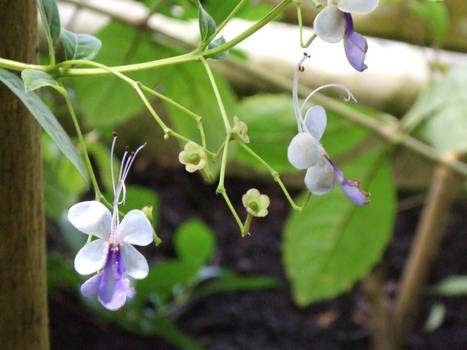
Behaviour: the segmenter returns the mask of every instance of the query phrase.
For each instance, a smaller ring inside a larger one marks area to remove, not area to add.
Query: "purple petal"
[[[353,31],[353,21],[351,16],[349,13],[345,13],[345,19],[346,29],[344,37],[344,47],[347,58],[349,62],[356,70],[361,72],[368,68],[364,62],[366,54],[368,47],[366,39],[359,34]]]
[[[98,300],[104,307],[110,310],[117,310],[125,304],[127,296],[130,297],[134,296],[134,292],[128,279],[123,277],[124,270],[124,266],[119,247],[111,247],[109,250],[103,272],[102,272],[100,281],[98,287]]]
[[[83,283],[80,289],[83,296],[87,297],[92,296],[98,294],[98,290],[102,275],[103,274],[96,274],[87,280]]]
[[[354,204],[362,206],[370,203],[369,194],[370,193],[366,192],[359,187],[360,185],[358,181],[356,180],[345,178],[343,173],[328,157],[329,162],[333,166],[334,170],[335,177],[341,189],[348,199],[354,203]]]

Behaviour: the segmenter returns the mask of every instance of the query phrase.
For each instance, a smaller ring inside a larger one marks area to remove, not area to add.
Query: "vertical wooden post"
[[[401,348],[415,321],[422,294],[423,289],[428,279],[432,266],[436,259],[441,242],[445,220],[453,203],[457,196],[462,185],[462,178],[444,165],[438,165],[433,175],[430,188],[416,232],[409,256],[402,275],[400,288],[396,300],[393,317],[395,332],[395,349]],[[459,157],[454,153],[445,153],[448,159],[454,160]]]
[[[42,165],[41,160],[41,128],[15,95],[14,95],[0,82],[0,311],[0,349],[5,350],[45,350],[49,349],[47,302],[45,227],[44,221]],[[36,0],[0,0],[0,57],[31,63],[37,62],[38,39],[37,34],[38,29],[36,5]]]

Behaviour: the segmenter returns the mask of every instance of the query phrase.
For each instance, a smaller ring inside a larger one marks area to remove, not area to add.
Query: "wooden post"
[[[41,154],[41,128],[16,96],[0,82],[0,284],[0,349],[5,350],[45,350],[49,348],[47,302],[45,227],[43,202],[43,184]],[[31,63],[36,63],[38,50],[36,0],[0,0],[0,57]]]

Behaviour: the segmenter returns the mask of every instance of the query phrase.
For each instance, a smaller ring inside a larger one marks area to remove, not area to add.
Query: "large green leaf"
[[[42,22],[46,35],[48,41],[52,47],[55,47],[60,34],[61,26],[60,22],[60,18],[55,0],[37,0],[37,3]]]
[[[213,148],[217,148],[224,138],[222,121],[212,88],[203,66],[199,63],[188,63],[181,65],[164,67],[130,74],[132,78],[157,89],[203,117],[203,122],[206,132],[208,145]],[[71,81],[75,89],[86,123],[91,127],[114,126],[128,119],[143,110],[144,106],[137,94],[125,83],[111,76],[78,79]],[[180,54],[178,50],[154,43],[149,36],[121,23],[111,22],[98,35],[104,44],[95,60],[110,65],[148,61]],[[172,126],[179,132],[190,138],[200,142],[199,134],[196,122],[184,112],[167,103],[167,108]],[[222,78],[214,74],[227,111],[233,110],[235,103],[235,97],[231,89]],[[156,110],[160,113],[160,108],[154,104]],[[132,44],[136,39],[137,43]]]
[[[417,100],[413,107],[404,119],[405,127],[411,130],[417,127],[416,134],[421,138],[431,144],[440,151],[449,151],[467,152],[467,65],[460,65],[450,69],[446,75],[438,82],[426,89]]]
[[[77,34],[62,28],[61,30],[60,37],[64,47],[65,51],[65,55],[68,60],[76,60],[80,59],[87,60],[93,59],[97,54],[101,47],[101,41],[95,37],[91,35],[85,34]]]
[[[185,223],[177,229],[174,238],[174,242],[175,248],[180,259],[194,264],[200,266],[206,263],[210,260],[216,245],[215,237],[211,230],[204,223],[199,220],[192,220]]]
[[[268,95],[258,95],[244,99],[239,105],[237,112],[238,117],[248,125],[248,134],[250,138],[250,147],[279,172],[297,171],[287,160],[287,149],[290,142],[297,133],[297,126],[294,114],[290,95],[278,94],[270,94]],[[327,112],[328,118],[327,130],[322,139],[323,144],[329,154],[334,158],[348,151],[355,145],[366,137],[367,131],[360,127],[352,124],[346,120],[331,112]],[[243,162],[263,171],[267,170],[242,149],[238,148],[236,160]]]
[[[194,1],[186,0],[172,0],[174,1],[167,2],[159,7],[159,13],[163,14],[166,16],[173,17],[186,20],[198,17],[198,11]],[[225,0],[221,1],[217,0],[202,1],[205,10],[209,13],[216,23],[221,23],[230,13],[238,3],[238,0]],[[258,3],[257,0],[250,0],[243,4],[242,8],[237,12],[236,17],[254,21],[259,19],[266,15],[272,8],[272,6],[266,4]],[[139,0],[150,8],[160,1],[158,0]]]
[[[360,157],[343,169],[347,176],[362,179],[368,178],[369,182],[362,186],[371,192],[371,203],[364,207],[357,207],[347,199],[338,188],[323,196],[312,196],[309,205],[300,213],[292,213],[287,222],[284,233],[283,258],[287,274],[291,281],[294,299],[300,305],[304,306],[314,301],[333,297],[348,289],[359,279],[365,275],[380,258],[391,234],[395,212],[395,189],[387,160],[374,167],[374,163],[378,157],[378,151]]]
[[[413,0],[410,0],[407,5],[411,12],[417,16],[423,19],[428,25],[433,35],[438,39],[442,39],[445,35],[449,27],[449,12],[447,6],[444,2],[440,1],[427,1],[421,2]]]
[[[179,285],[185,285],[196,277],[199,267],[191,263],[177,260],[167,260],[155,264],[151,266],[148,276],[143,280],[137,281],[137,287],[138,293],[134,300],[137,305],[144,302],[149,295],[153,294],[157,295],[159,301],[163,303],[169,300],[175,288]]]
[[[83,177],[83,178],[87,180],[87,176],[85,168],[81,158],[69,137],[51,112],[47,107],[34,92],[26,92],[25,87],[22,80],[14,74],[4,69],[0,68],[0,79],[23,103],[37,121],[57,145],[62,152],[67,156]]]

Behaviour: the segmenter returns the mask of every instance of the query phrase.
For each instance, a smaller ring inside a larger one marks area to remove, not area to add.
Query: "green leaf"
[[[130,185],[126,187],[126,200],[124,205],[120,206],[121,210],[126,213],[133,209],[137,209],[141,210],[144,206],[153,206],[153,225],[157,227],[159,209],[158,211],[159,201],[159,197],[155,191],[147,188],[135,185]]]
[[[199,1],[198,0],[199,12],[199,25],[201,40],[203,43],[207,39],[215,32],[216,28],[216,24],[214,20],[209,14],[203,7]]]
[[[77,34],[62,28],[61,30],[60,37],[64,47],[67,60],[77,60],[81,59],[86,60],[91,60],[96,56],[100,49],[102,44],[100,40],[92,35],[84,34]]]
[[[445,318],[446,310],[446,308],[444,304],[440,303],[435,303],[432,307],[429,315],[424,326],[424,331],[427,332],[432,332],[439,328],[442,324]]]
[[[343,169],[347,176],[363,180],[363,188],[370,192],[372,202],[367,206],[359,207],[350,202],[338,188],[323,196],[312,196],[309,205],[300,213],[294,212],[289,216],[284,232],[283,259],[287,275],[291,281],[294,299],[301,307],[315,301],[333,297],[348,289],[359,279],[369,272],[372,266],[378,262],[391,235],[395,212],[395,189],[387,160],[376,163],[381,152],[373,152],[361,156]]]
[[[82,160],[72,142],[64,130],[47,107],[34,92],[26,92],[23,81],[14,74],[4,69],[0,68],[0,79],[23,103],[37,121],[52,139],[78,170],[86,181],[87,179],[87,174]]]
[[[297,127],[290,95],[278,94],[266,94],[264,95],[257,95],[243,99],[237,110],[238,117],[248,125],[248,134],[250,138],[249,146],[276,170],[280,172],[295,172],[296,170],[287,160],[287,149],[290,142],[297,133]],[[328,120],[327,129],[321,141],[329,155],[334,159],[348,151],[365,138],[368,134],[366,130],[347,121],[336,114],[328,111]],[[236,160],[251,166],[260,171],[266,171],[266,169],[242,149],[238,147],[238,151],[235,155]]]
[[[48,86],[53,88],[60,92],[62,91],[62,89],[57,82],[52,76],[45,72],[37,70],[30,69],[26,69],[22,71],[21,76],[27,93],[28,92],[33,91],[39,88]]]
[[[112,184],[110,168],[110,148],[96,140],[86,140],[86,145],[88,152],[95,162],[99,170],[99,174],[101,175],[101,180],[105,188],[104,193],[110,193],[112,190]],[[114,174],[118,174],[120,168],[120,164],[119,160],[115,158],[113,162],[114,168]]]
[[[171,66],[139,72],[130,73],[130,77],[150,87],[156,87],[158,91],[172,98],[194,112],[202,116],[209,148],[217,148],[224,139],[223,126],[216,100],[207,76],[201,64],[197,63],[188,63],[181,65]],[[74,90],[87,126],[92,127],[113,127],[139,113],[144,110],[144,106],[137,94],[125,83],[113,77],[88,77],[84,79],[75,79],[68,81]],[[118,65],[126,63],[150,61],[161,58],[173,56],[182,52],[159,44],[154,45],[150,36],[135,30],[127,25],[116,22],[112,22],[97,34],[104,44],[95,60],[108,65]],[[184,112],[166,103],[172,127],[183,135],[200,143],[199,133],[196,122]],[[218,75],[214,75],[227,110],[233,110],[235,103],[235,95],[226,82]],[[161,102],[157,100],[154,106],[159,113],[162,108],[156,104]],[[133,44],[135,36],[140,38],[137,45]]]
[[[196,341],[191,338],[187,335],[178,329],[176,325],[169,319],[161,316],[153,318],[150,322],[150,332],[157,335],[166,340],[173,345],[177,346],[177,348],[185,350],[204,350],[204,348],[196,343]]]
[[[418,1],[412,0],[408,3],[408,7],[412,13],[421,18],[427,23],[431,31],[435,38],[439,39],[443,38],[446,34],[449,27],[449,14],[447,6],[444,2],[440,1],[424,1],[422,4]]]
[[[177,229],[174,238],[175,249],[179,258],[187,262],[200,266],[208,262],[211,258],[216,245],[214,233],[202,222],[198,220],[192,220],[185,223]]]
[[[438,82],[427,89],[423,92],[405,118],[405,127],[411,130],[417,127],[416,134],[425,141],[431,144],[438,150],[442,152],[447,151],[454,151],[462,153],[467,151],[467,124],[465,116],[467,115],[467,65],[459,65],[450,69],[446,75]]]
[[[65,286],[74,288],[78,286],[81,282],[81,280],[75,272],[73,267],[68,260],[64,257],[57,253],[49,253],[47,256],[47,272],[48,288],[49,292],[59,286]]]
[[[167,302],[171,297],[175,287],[185,285],[195,278],[198,271],[198,266],[192,264],[184,261],[174,260],[167,260],[155,264],[151,266],[148,276],[143,280],[137,281],[137,287],[138,293],[135,298],[135,302],[138,303],[144,302],[150,294],[155,293],[162,303]]]
[[[60,31],[61,27],[59,14],[57,6],[54,0],[37,0],[38,7],[40,14],[44,30],[45,30],[47,40],[52,47],[55,47],[58,39],[60,35]]]
[[[459,275],[460,276],[450,276],[444,279],[431,288],[429,289],[434,293],[443,296],[462,296],[467,295],[467,276],[463,276]]]
[[[222,45],[222,44],[226,43],[226,42],[223,36],[222,36],[217,39],[213,40],[208,46],[208,49],[212,49]],[[219,59],[223,59],[227,57],[229,53],[229,50],[225,50],[214,56],[213,56],[209,58]]]
[[[43,170],[44,170],[44,191],[46,215],[54,219],[58,219],[63,213],[67,209],[76,201],[76,197],[71,193],[66,190],[61,183],[55,169],[52,168],[49,164],[45,162]]]
[[[207,283],[196,290],[196,296],[203,296],[211,294],[229,291],[249,291],[256,290],[273,289],[279,286],[278,280],[274,278],[266,276],[239,276],[234,273],[224,274],[218,279]]]

